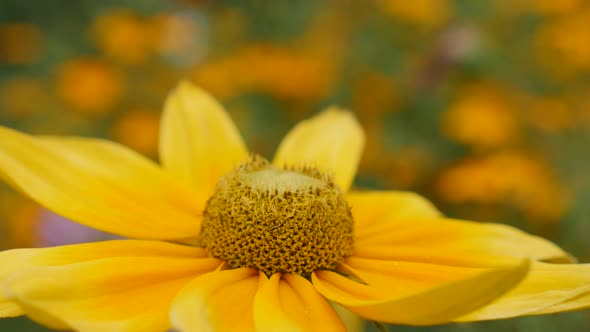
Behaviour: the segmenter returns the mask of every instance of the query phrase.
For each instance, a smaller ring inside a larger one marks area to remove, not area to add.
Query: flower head
[[[272,163],[249,153],[227,114],[208,94],[184,81],[169,96],[162,119],[159,166],[121,146],[101,140],[78,138],[32,137],[0,127],[0,174],[6,182],[55,212],[71,220],[131,239],[36,249],[20,249],[0,252],[0,317],[26,315],[52,328],[85,331],[164,331],[172,327],[184,331],[267,331],[274,330],[342,331],[346,328],[331,304],[335,303],[367,319],[398,324],[427,325],[458,321],[474,321],[571,310],[590,306],[590,265],[572,265],[570,256],[552,243],[507,226],[446,219],[425,199],[411,193],[387,191],[349,191],[364,144],[363,131],[350,112],[332,108],[296,126],[280,145]]]

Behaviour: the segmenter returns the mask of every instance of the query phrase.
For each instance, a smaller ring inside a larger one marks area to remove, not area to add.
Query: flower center
[[[287,169],[279,169],[260,157],[254,157],[251,161],[238,167],[221,178],[208,202],[204,213],[199,242],[211,256],[225,260],[232,268],[247,267],[259,269],[269,276],[277,272],[292,273],[308,277],[314,271],[320,269],[332,269],[352,252],[353,238],[353,222],[349,207],[341,190],[335,185],[330,176],[313,167],[295,167]]]

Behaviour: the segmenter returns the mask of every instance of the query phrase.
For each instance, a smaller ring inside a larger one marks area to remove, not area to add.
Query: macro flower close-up
[[[361,330],[357,318],[380,323],[419,326],[501,319],[577,310],[590,307],[590,264],[576,264],[574,258],[551,242],[506,225],[445,218],[428,200],[412,192],[363,190],[352,186],[365,142],[365,133],[352,112],[332,107],[296,125],[287,133],[270,161],[248,149],[228,114],[212,95],[184,80],[167,96],[160,123],[159,164],[123,146],[103,139],[28,135],[0,126],[0,177],[12,187],[63,218],[122,237],[116,240],[41,248],[0,251],[0,317],[26,316],[55,330],[96,331],[322,331]]]

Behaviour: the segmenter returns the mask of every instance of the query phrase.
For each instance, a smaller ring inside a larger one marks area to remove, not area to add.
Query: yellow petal
[[[249,267],[229,270],[217,271],[200,276],[189,283],[174,300],[170,314],[173,326],[180,331],[187,332],[238,331],[242,332],[254,331],[253,314],[254,297],[259,283],[265,280],[266,276]]]
[[[275,274],[260,286],[255,298],[254,316],[256,331],[312,331],[346,331],[342,322],[328,302],[315,290],[310,282],[300,276]]]
[[[316,166],[333,173],[335,181],[345,192],[349,189],[353,181],[364,145],[365,137],[362,129],[354,117],[352,113],[335,108],[331,108],[316,116],[300,123],[288,133],[279,146],[275,156],[274,162],[277,166],[308,164]]]
[[[0,253],[0,282],[14,274],[33,267],[55,266],[75,263],[112,257],[159,257],[166,258],[170,257],[191,259],[195,257],[200,258],[208,257],[205,249],[163,242],[136,240],[114,240],[93,243],[89,243],[33,249],[17,249],[2,251]]]
[[[2,300],[2,298],[0,295],[0,318],[9,317],[14,317],[24,315],[24,313],[20,307],[15,303],[10,301]]]
[[[211,96],[204,91],[185,80],[179,84],[166,101],[162,121],[160,140],[160,155],[163,166],[171,172],[176,178],[199,191],[205,194],[210,193],[221,176],[248,158],[248,151],[238,131],[228,115],[220,104]]]
[[[383,220],[377,223],[373,223],[362,229],[356,230],[355,250],[354,255],[358,257],[389,260],[414,261],[466,266],[474,264],[478,265],[484,256],[492,260],[500,257],[529,258],[536,260],[543,260],[563,262],[571,262],[572,258],[568,254],[552,243],[539,237],[528,234],[510,226],[497,224],[471,222],[447,219],[434,219],[411,218],[405,223],[394,223]]]
[[[348,310],[342,306],[330,300],[330,303],[342,321],[345,326],[347,332],[361,332],[365,331],[366,324],[366,320],[360,316]]]
[[[97,229],[130,237],[152,239],[177,239],[194,237],[199,233],[199,206],[189,198],[180,198],[184,191],[172,181],[155,165],[127,149],[108,142],[98,140],[34,138],[0,126],[0,176],[13,186],[49,209],[67,218]]]
[[[582,295],[572,298],[559,304],[554,305],[550,307],[531,313],[533,315],[547,314],[563,312],[586,309],[590,308],[590,289],[586,288]]]
[[[108,241],[97,243],[80,244],[40,249],[17,249],[0,252],[0,289],[3,282],[12,276],[31,268],[46,266],[62,265],[99,259],[112,256],[125,257],[153,256],[158,257],[206,257],[207,255],[204,250],[162,242],[123,240],[118,241]],[[0,291],[0,317],[6,317],[19,316],[25,314],[17,303],[7,300]],[[48,317],[50,315],[43,315],[47,317],[39,319],[45,325],[58,330],[71,329],[68,325],[55,318]]]
[[[431,202],[416,193],[400,191],[355,191],[347,193],[347,200],[351,207],[353,216],[355,223],[355,231],[360,234],[366,229],[369,230],[371,225],[382,222],[404,222],[418,218],[436,218],[442,215]]]
[[[29,312],[33,312],[34,318],[35,321],[40,324],[51,329],[61,331],[69,331],[74,329],[71,326],[62,320],[49,314],[46,312],[42,312],[31,308],[27,309],[27,305],[21,303],[19,306],[23,312],[22,314],[25,315]],[[26,308],[27,310],[22,310]]]
[[[0,288],[8,300],[14,301],[33,319],[46,324],[59,320],[76,330],[85,331],[163,331],[170,328],[168,314],[173,299],[184,286],[196,276],[213,270],[223,263],[219,260],[207,257],[202,249],[185,247],[178,245],[144,241],[114,241],[108,242],[42,249],[29,249],[4,252],[0,255],[0,264],[4,267],[16,262],[19,267],[0,279]]]
[[[0,252],[0,284],[11,277],[23,271],[37,267],[62,265],[113,257],[139,257],[143,256],[166,257],[183,257],[187,258],[198,257],[207,257],[206,252],[202,249],[162,242],[127,240],[120,240],[116,241],[107,241],[95,243],[81,244],[38,249],[17,249]],[[6,310],[0,317],[5,317],[22,314],[20,307],[16,308],[17,304],[4,298],[0,291],[0,306]],[[59,330],[58,324],[47,324]]]
[[[157,203],[164,203],[192,216],[201,213],[208,197],[199,195],[181,183],[177,183],[171,175],[163,171],[161,167],[150,160],[124,146],[105,140],[74,137],[54,137],[44,136],[38,138],[39,142],[50,148],[55,152],[100,176],[114,186],[120,187],[133,192],[134,197],[142,197],[153,200]]]
[[[506,294],[491,304],[477,311],[456,320],[459,321],[471,321],[509,318],[518,316],[542,314],[590,308],[590,264],[578,264],[580,265],[534,263],[529,273],[522,283]]]
[[[457,275],[465,274],[462,278],[434,285],[420,291],[408,291],[396,292],[402,285],[388,284],[373,281],[365,284],[354,281],[334,272],[328,271],[318,271],[312,274],[312,280],[315,288],[323,295],[329,299],[341,304],[350,310],[368,319],[390,323],[416,325],[428,325],[444,323],[487,304],[500,296],[518,284],[527,273],[529,265],[527,260],[518,265],[492,269],[484,269],[475,273],[463,271]],[[381,278],[387,278],[389,274],[385,274]]]

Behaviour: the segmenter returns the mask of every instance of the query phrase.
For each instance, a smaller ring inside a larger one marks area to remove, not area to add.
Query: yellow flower
[[[184,331],[344,331],[344,326],[329,300],[367,319],[389,323],[420,325],[502,318],[577,309],[590,305],[590,265],[548,264],[570,262],[570,256],[551,243],[507,226],[445,219],[428,201],[412,193],[387,191],[371,192],[349,191],[365,139],[361,128],[351,114],[334,108],[296,126],[281,143],[272,164],[259,157],[250,157],[238,132],[220,105],[204,92],[185,82],[175,89],[165,104],[160,144],[161,167],[119,145],[99,140],[78,138],[31,137],[6,128],[0,128],[0,173],[9,184],[66,218],[132,239],[37,249],[19,249],[0,253],[0,316],[27,315],[51,328],[87,331],[164,331],[172,327]]]

